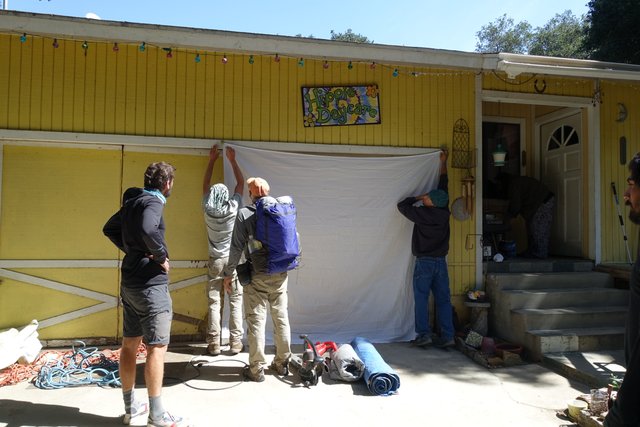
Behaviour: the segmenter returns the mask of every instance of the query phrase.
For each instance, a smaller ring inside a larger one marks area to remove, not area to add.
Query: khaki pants
[[[290,347],[291,339],[290,327],[288,315],[287,272],[272,275],[264,274],[254,274],[251,283],[244,288],[244,297],[245,317],[247,324],[247,332],[249,348],[249,361],[251,372],[255,375],[266,366],[265,348],[265,330],[268,305],[273,322],[274,340],[276,351],[274,362],[279,365],[286,363],[291,358],[291,351]]]
[[[208,325],[206,343],[220,343],[221,337],[221,321],[224,305],[225,293],[223,287],[223,279],[220,275],[222,271],[226,266],[228,259],[226,258],[216,259],[210,258],[208,266],[208,276],[209,276],[207,293],[208,297]],[[230,337],[230,343],[241,341],[244,333],[243,327],[242,310],[242,302],[243,290],[237,279],[235,272],[231,283],[232,291],[228,296],[230,313],[229,325]]]

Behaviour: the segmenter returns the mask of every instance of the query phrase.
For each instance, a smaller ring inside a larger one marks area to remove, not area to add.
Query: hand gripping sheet
[[[385,362],[372,344],[367,339],[360,337],[355,337],[351,343],[356,353],[365,364],[364,379],[370,391],[374,394],[384,396],[395,394],[400,386],[400,381],[399,377],[389,365]]]
[[[352,382],[359,380],[364,375],[365,364],[358,356],[353,348],[350,344],[342,344],[337,351],[332,352],[329,365],[329,373],[331,379]]]

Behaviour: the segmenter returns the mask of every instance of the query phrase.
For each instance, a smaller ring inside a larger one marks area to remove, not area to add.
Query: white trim
[[[601,200],[602,196],[601,185],[601,139],[600,118],[601,116],[600,103],[596,103],[595,105],[587,109],[589,141],[589,159],[588,166],[593,173],[587,174],[590,178],[590,188],[594,195],[589,211],[593,213],[593,219],[589,225],[589,255],[594,257],[596,265],[601,263],[602,257],[602,240],[601,236],[602,228],[602,219]],[[598,82],[594,82],[594,90],[598,84]]]
[[[4,277],[10,279],[54,290],[104,302],[117,302],[117,297],[66,284],[33,276],[4,269],[0,269],[0,277]]]
[[[122,262],[118,260],[0,260],[0,269],[37,268],[119,268]],[[177,269],[193,269],[206,268],[209,260],[170,260],[171,267]]]
[[[482,238],[483,234],[483,215],[482,211],[483,207],[483,194],[484,190],[482,184],[483,169],[482,162],[482,123],[483,119],[482,96],[483,92],[482,87],[483,77],[480,73],[475,76],[475,120],[476,181],[475,187],[476,191],[475,209],[476,215],[475,234],[478,239],[474,238],[474,242],[483,242]],[[475,288],[485,290],[483,260],[483,249],[484,243],[474,245],[476,249],[475,254],[476,272],[475,270],[476,284]]]
[[[96,313],[107,310],[113,308],[117,306],[117,302],[111,303],[104,302],[90,307],[77,310],[53,317],[39,321],[38,322],[40,328],[44,328],[52,326],[66,322],[72,320],[84,317],[88,315]]]
[[[592,98],[588,97],[565,96],[536,94],[525,94],[514,92],[507,92],[491,90],[482,91],[482,100],[488,102],[497,102],[538,105],[557,106],[568,107],[566,106],[585,107],[592,104]]]

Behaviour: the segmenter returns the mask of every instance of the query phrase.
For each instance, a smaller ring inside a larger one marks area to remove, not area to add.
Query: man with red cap
[[[255,267],[266,264],[266,250],[256,238],[256,204],[259,199],[269,195],[270,188],[266,180],[257,176],[247,179],[248,190],[253,204],[242,208],[237,214],[231,241],[228,263],[223,273],[225,288],[230,286],[233,273],[237,266],[243,253],[252,265],[251,281],[244,289],[244,302],[249,350],[249,366],[245,367],[243,374],[245,379],[258,382],[264,381],[264,369],[266,365],[265,348],[265,334],[267,307],[269,307],[273,323],[274,338],[276,354],[270,366],[277,374],[284,376],[288,375],[288,364],[291,357],[291,338],[288,311],[288,296],[287,292],[288,276],[287,272],[268,274]]]

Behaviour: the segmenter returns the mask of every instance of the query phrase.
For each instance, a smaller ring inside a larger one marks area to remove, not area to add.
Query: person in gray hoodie
[[[227,266],[233,228],[237,213],[242,200],[244,185],[244,179],[235,157],[235,150],[231,147],[226,147],[226,154],[232,168],[236,182],[233,195],[229,198],[229,189],[222,183],[210,184],[214,165],[221,152],[215,144],[211,149],[209,155],[209,161],[205,171],[203,182],[203,197],[202,204],[207,232],[209,257],[208,266],[208,285],[207,289],[208,305],[207,352],[215,356],[221,354],[221,319],[224,306],[224,295],[222,270]],[[229,340],[230,352],[235,355],[243,350],[242,340],[244,332],[242,306],[243,291],[234,272],[228,298],[230,315],[229,324]]]
[[[188,422],[181,417],[171,414],[165,409],[161,397],[164,369],[164,359],[170,339],[170,334],[173,311],[169,287],[169,255],[165,238],[164,207],[173,187],[175,171],[173,165],[163,162],[149,164],[144,175],[144,188],[129,188],[125,191],[121,208],[104,224],[103,233],[125,254],[122,261],[120,294],[123,311],[123,337],[119,365],[125,411],[122,423],[128,425],[136,417],[149,413],[147,426],[187,426]],[[150,403],[135,398],[134,394],[136,374],[136,361],[138,349],[143,340],[146,345],[145,382]]]

